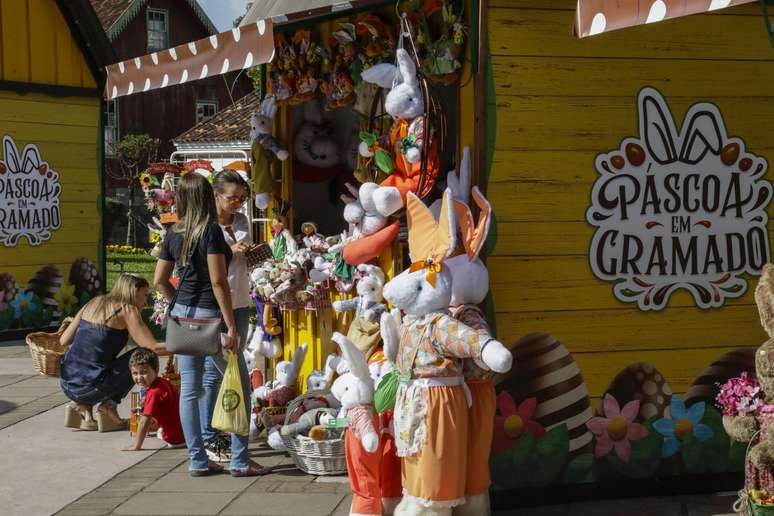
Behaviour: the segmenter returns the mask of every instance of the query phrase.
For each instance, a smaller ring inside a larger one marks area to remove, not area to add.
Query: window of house
[[[197,124],[213,116],[217,111],[217,102],[213,101],[205,100],[200,100],[196,102],[196,122]]]
[[[118,104],[116,100],[108,100],[105,105],[104,119],[103,123],[104,131],[104,138],[105,154],[109,156],[115,156],[115,147],[118,142],[119,137],[118,114]]]
[[[168,14],[167,10],[147,8],[147,47],[149,52],[161,50],[165,49],[169,47],[168,40]]]

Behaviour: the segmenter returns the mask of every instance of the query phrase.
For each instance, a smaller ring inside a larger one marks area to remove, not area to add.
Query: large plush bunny
[[[474,220],[467,202],[455,198],[453,202],[465,252],[444,262],[453,276],[450,309],[452,316],[486,336],[492,335],[484,314],[480,308],[489,290],[489,278],[487,269],[479,256],[489,230],[491,207],[476,186],[472,192],[473,199],[480,210],[478,225]],[[464,359],[463,374],[471,395],[471,407],[468,414],[469,420],[467,457],[466,504],[454,508],[454,515],[484,516],[490,514],[488,491],[490,485],[489,456],[492,444],[493,428],[496,406],[496,395],[492,380],[492,372],[478,367],[473,359]],[[449,177],[449,183],[461,184],[452,173]]]
[[[333,394],[342,404],[342,414],[348,418],[348,426],[345,432],[346,459],[352,493],[351,515],[382,515],[381,490],[381,444],[379,420],[373,406],[374,385],[365,356],[348,338],[335,332],[332,339],[338,345],[350,371],[337,378],[332,387]]]
[[[418,197],[411,193],[407,194],[407,214],[411,267],[385,285],[384,296],[392,305],[405,313],[402,323],[400,350],[396,362],[401,378],[396,400],[393,424],[398,455],[403,457],[403,473],[405,496],[396,510],[396,514],[427,514],[450,515],[453,507],[465,503],[469,394],[463,376],[463,359],[473,359],[480,368],[502,373],[510,370],[512,355],[507,348],[487,334],[483,334],[451,317],[448,312],[452,296],[453,275],[444,261],[455,249],[456,230],[451,191],[446,189],[438,222]]]
[[[252,143],[251,154],[252,161],[251,168],[256,207],[264,211],[268,207],[271,194],[278,195],[278,178],[273,176],[271,163],[274,158],[284,162],[288,157],[288,151],[283,148],[279,141],[271,135],[273,122],[277,109],[274,96],[269,96],[262,101],[259,112],[252,115],[251,120],[250,139]]]
[[[434,141],[423,134],[426,116],[424,102],[414,61],[405,49],[397,49],[396,56],[398,66],[387,64],[378,64],[363,72],[362,76],[365,81],[377,84],[384,88],[391,88],[385,99],[385,110],[394,120],[390,133],[390,141],[394,155],[395,169],[374,194],[374,198],[377,209],[384,215],[390,215],[403,206],[408,192],[417,192],[421,171],[421,159],[424,146],[429,146],[426,150],[428,156],[426,174],[425,189],[430,190],[437,174],[439,164]],[[368,145],[360,145],[360,151],[364,156],[369,157]],[[427,192],[418,192],[422,195]]]

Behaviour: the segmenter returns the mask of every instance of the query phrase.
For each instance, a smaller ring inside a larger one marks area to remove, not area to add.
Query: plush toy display
[[[749,459],[746,472],[746,486],[750,489],[763,490],[774,494],[774,409],[774,357],[774,265],[766,264],[755,292],[755,299],[759,312],[761,323],[770,339],[759,347],[755,354],[756,376],[764,395],[762,408],[755,414],[733,416],[723,415],[723,424],[727,433],[732,439],[742,442],[753,442],[749,452]],[[742,505],[746,507],[746,499]]]
[[[273,122],[277,109],[274,96],[270,96],[265,98],[261,104],[260,111],[252,115],[251,120],[250,139],[252,143],[251,154],[252,163],[251,170],[252,187],[255,194],[255,203],[257,208],[264,210],[268,207],[271,195],[279,196],[279,178],[274,176],[272,164],[274,158],[284,162],[288,157],[288,151],[283,148],[279,141],[271,135]]]
[[[348,330],[347,337],[368,359],[381,342],[379,318],[387,307],[382,303],[383,299],[382,293],[384,282],[384,274],[379,267],[371,265],[359,265],[357,269],[361,275],[356,285],[357,296],[347,300],[338,300],[333,303],[334,310],[338,312],[349,311],[355,311],[355,316]]]
[[[450,515],[453,507],[465,503],[467,450],[468,442],[468,402],[463,374],[463,359],[472,359],[481,369],[504,373],[511,368],[512,354],[502,343],[452,318],[448,313],[452,292],[453,275],[443,261],[454,251],[456,230],[451,191],[446,189],[439,222],[419,198],[409,191],[407,198],[407,213],[411,267],[384,286],[384,298],[406,314],[402,321],[401,342],[396,364],[401,377],[395,404],[394,418],[395,442],[402,464],[405,495],[395,512],[399,514],[426,514]]]
[[[346,460],[352,494],[351,515],[382,515],[381,490],[381,440],[379,432],[380,427],[378,418],[373,406],[374,384],[364,355],[348,338],[335,332],[332,339],[338,345],[349,368],[349,372],[337,378],[332,387],[332,392],[342,405],[342,415],[346,415],[348,424],[345,435]]]
[[[423,134],[425,121],[425,107],[414,61],[404,49],[400,48],[396,52],[398,67],[388,64],[378,64],[363,72],[363,80],[377,84],[384,88],[391,88],[385,99],[385,110],[395,120],[389,134],[395,165],[393,173],[380,184],[381,188],[374,192],[374,199],[377,210],[384,215],[390,215],[403,206],[408,192],[415,192],[423,197],[433,185],[438,172],[439,165],[435,140]],[[417,192],[420,180],[423,146],[427,146],[427,166],[425,183],[422,192]]]
[[[376,203],[375,192],[382,190],[376,183],[368,182],[362,184],[359,189],[355,189],[351,184],[345,185],[355,197],[344,196],[340,197],[345,202],[344,219],[349,225],[351,236],[344,244],[343,255],[345,261],[351,265],[359,265],[372,260],[381,254],[388,245],[393,242],[397,235],[399,228],[399,221],[395,220],[390,223],[387,217],[378,211]]]

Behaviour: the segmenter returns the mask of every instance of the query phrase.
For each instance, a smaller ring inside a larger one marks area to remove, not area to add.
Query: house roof
[[[100,20],[89,0],[57,0],[57,4],[92,73],[98,85],[100,92],[105,80],[105,67],[117,60],[114,50],[104,32],[100,27]]]
[[[105,32],[112,42],[137,15],[148,0],[89,0],[94,8]],[[211,35],[219,32],[206,13],[196,0],[187,0],[187,2],[196,14]]]
[[[230,106],[224,109],[173,139],[174,144],[211,143],[242,142],[249,142],[250,120],[252,114],[259,110],[261,101],[260,93],[256,90],[243,97]]]
[[[348,10],[379,6],[390,2],[390,0],[351,0],[347,1],[337,0],[262,0],[253,2],[241,21],[239,25],[246,25],[262,19],[271,19],[276,26],[285,23],[313,17],[326,16]]]

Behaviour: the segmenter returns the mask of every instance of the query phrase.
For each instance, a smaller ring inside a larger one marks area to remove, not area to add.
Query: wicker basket
[[[326,440],[314,440],[304,436],[282,436],[283,441],[298,468],[307,474],[316,475],[341,475],[347,473],[346,458],[343,438],[338,438]],[[310,391],[296,398],[289,403],[287,408],[285,424],[291,424],[290,417],[306,399],[324,396],[329,391]]]
[[[34,368],[40,374],[52,377],[59,377],[61,367],[60,363],[62,357],[70,346],[60,344],[60,338],[73,319],[71,318],[65,318],[62,322],[57,332],[53,333],[37,332],[26,335],[26,342],[30,350]]]

